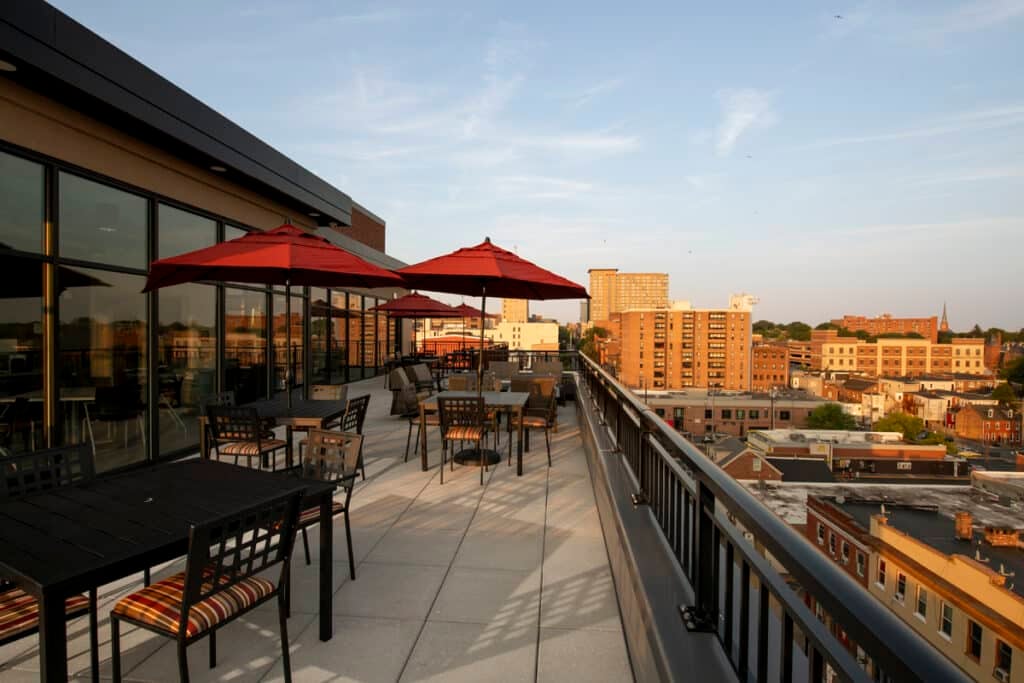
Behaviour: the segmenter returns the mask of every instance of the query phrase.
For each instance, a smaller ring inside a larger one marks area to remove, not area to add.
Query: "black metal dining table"
[[[334,483],[298,477],[294,472],[265,472],[207,460],[187,460],[145,467],[0,503],[0,573],[39,600],[39,642],[40,680],[50,682],[67,680],[67,654],[65,600],[69,597],[187,554],[189,527],[281,495],[302,491],[304,508],[319,502],[322,519],[330,520]],[[320,533],[320,640],[332,638],[333,533]]]

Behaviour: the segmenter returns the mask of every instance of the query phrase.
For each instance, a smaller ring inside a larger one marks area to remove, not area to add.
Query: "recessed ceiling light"
[[[219,165],[212,165],[208,168],[213,171],[219,173],[223,173],[227,171],[227,168],[223,166]]]
[[[321,214],[317,212],[314,211],[307,214],[311,217],[317,218],[315,217],[320,217]]]
[[[13,72],[17,70],[17,66],[10,62],[4,60],[0,60],[0,71],[9,72]]]

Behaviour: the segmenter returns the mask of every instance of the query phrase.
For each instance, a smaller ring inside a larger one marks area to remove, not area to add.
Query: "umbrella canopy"
[[[355,318],[362,317],[362,312],[354,310],[331,305],[322,299],[316,299],[310,303],[310,315],[314,317],[326,317],[329,315],[335,318]]]
[[[473,247],[459,249],[451,253],[397,270],[409,286],[435,291],[481,297],[480,326],[480,354],[478,364],[478,392],[482,391],[483,355],[485,344],[484,318],[486,310],[486,296],[493,296],[536,300],[589,298],[585,288],[519,257],[514,253],[496,246],[487,237],[484,242]]]
[[[189,282],[205,280],[220,280],[249,283],[327,287],[351,287],[370,288],[403,285],[400,277],[334,245],[324,238],[308,233],[292,225],[287,224],[265,232],[251,232],[241,237],[209,247],[152,262],[144,291]]]
[[[414,292],[379,305],[370,310],[386,311],[392,318],[454,318],[463,317],[462,313],[444,303]]]
[[[495,318],[499,317],[498,314],[485,313],[479,309],[477,309],[464,303],[463,303],[458,306],[453,307],[463,318],[477,318],[484,317]]]
[[[0,266],[5,278],[4,286],[0,291],[0,299],[39,297],[43,295],[43,261],[23,256],[9,250],[6,244],[0,243]],[[92,276],[66,266],[57,266],[57,285],[59,293],[69,288],[88,287],[109,287],[109,284]]]
[[[585,288],[519,257],[512,252],[496,246],[488,238],[481,244],[396,270],[405,280],[408,286],[434,291],[472,296],[491,296],[538,300],[589,298]]]
[[[326,239],[306,232],[289,224],[264,232],[251,232],[238,238],[184,254],[155,261],[151,265],[144,292],[181,283],[209,280],[285,285],[285,319],[291,321],[290,285],[325,287],[353,287],[368,288],[403,285],[402,279],[393,273],[372,264],[332,244]],[[291,388],[291,324],[286,324],[285,392],[288,408],[292,403]]]

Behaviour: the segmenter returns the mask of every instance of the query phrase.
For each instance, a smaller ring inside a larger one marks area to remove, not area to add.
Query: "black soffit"
[[[226,178],[306,213],[318,212],[322,223],[335,221],[343,225],[351,225],[351,198],[72,19],[41,0],[17,0],[13,2],[0,1],[0,58],[12,62],[18,71],[2,73],[6,77],[168,151],[205,169],[215,164],[227,168]]]

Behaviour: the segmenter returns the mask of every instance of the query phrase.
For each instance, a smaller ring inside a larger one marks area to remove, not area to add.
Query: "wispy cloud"
[[[843,236],[861,236],[881,234],[888,236],[895,236],[908,233],[931,232],[932,233],[984,229],[1017,228],[1024,226],[1024,217],[1016,216],[1002,216],[994,217],[984,216],[960,221],[882,224],[851,227],[828,231],[826,235],[830,237]]]
[[[584,89],[578,92],[565,95],[564,97],[572,107],[581,107],[589,103],[594,99],[612,92],[620,88],[626,82],[621,78],[613,78],[599,82]]]
[[[356,24],[361,24],[382,23],[400,21],[410,18],[414,14],[407,10],[396,8],[374,10],[360,13],[341,14],[327,17],[326,21],[333,23]]]
[[[848,145],[884,142],[933,137],[975,131],[1017,126],[1024,124],[1024,104],[1015,104],[1005,106],[995,107],[954,114],[910,128],[864,135],[829,138],[810,143],[804,148],[817,149]]]
[[[906,183],[910,185],[923,186],[999,180],[1024,178],[1024,166],[1014,166],[997,166],[969,169],[960,169],[943,173],[924,175],[907,178]]]
[[[589,182],[546,176],[532,175],[521,175],[517,176],[499,176],[494,179],[495,184],[516,196],[531,199],[575,199],[592,191],[593,185]]]
[[[609,132],[589,132],[579,133],[573,132],[561,134],[531,134],[512,137],[512,141],[522,146],[555,152],[568,153],[580,153],[591,155],[617,154],[634,150],[639,146],[640,140],[639,136]]]
[[[1024,0],[972,0],[925,23],[923,28],[924,34],[936,37],[947,36],[992,28],[1024,17]]]
[[[719,91],[717,95],[722,111],[722,117],[716,129],[715,136],[717,153],[721,156],[729,155],[741,137],[749,131],[774,125],[779,118],[773,108],[774,92],[750,88],[744,89],[728,89]]]

